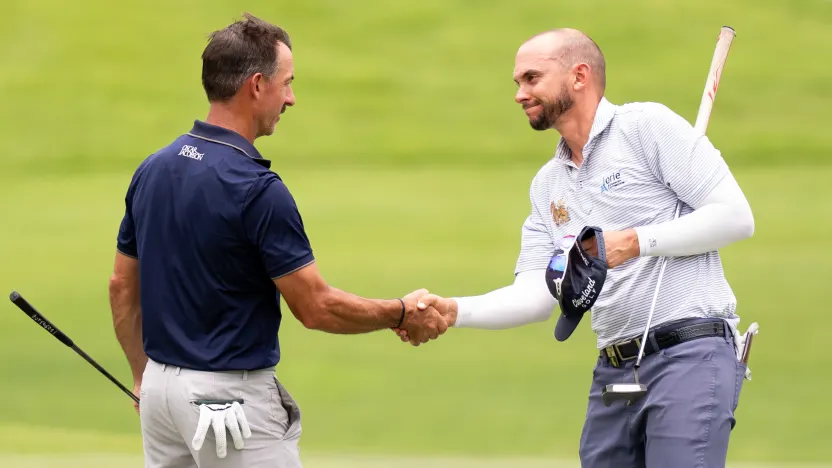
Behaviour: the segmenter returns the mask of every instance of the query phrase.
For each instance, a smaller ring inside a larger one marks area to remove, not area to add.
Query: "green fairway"
[[[438,341],[417,349],[400,343],[389,332],[355,337],[330,335],[305,330],[290,316],[281,331],[284,360],[277,373],[303,406],[305,422],[304,448],[312,453],[454,454],[573,457],[576,451],[594,354],[589,327],[580,328],[574,340],[557,344],[551,335],[553,321],[506,331],[452,330]],[[509,283],[518,245],[518,233],[526,208],[526,189],[533,170],[377,170],[287,171],[286,180],[295,191],[324,274],[335,286],[373,297],[393,297],[422,286],[440,294],[478,294]],[[823,199],[823,181],[832,176],[832,168],[802,171],[777,169],[739,171],[737,176],[756,210],[757,233],[753,239],[724,250],[726,273],[738,297],[744,324],[757,320],[762,328],[752,362],[754,378],[743,391],[731,453],[734,460],[823,461],[827,449],[822,444],[829,415],[812,407],[823,398],[824,374],[816,373],[829,359],[811,349],[823,340],[823,327],[802,328],[802,340],[791,339],[793,318],[809,323],[825,323],[825,311],[812,306],[832,301],[822,276],[782,275],[810,262],[826,263],[832,259],[828,249],[781,256],[795,226],[810,226],[818,219],[832,219],[832,206]],[[111,331],[107,302],[106,279],[113,253],[112,236],[122,208],[115,194],[126,181],[126,175],[110,175],[32,178],[4,185],[4,195],[27,192],[6,213],[20,222],[4,226],[2,255],[14,269],[2,270],[0,285],[18,290],[102,364],[124,378],[130,376]],[[72,431],[76,429],[128,435],[138,431],[138,421],[124,396],[93,369],[7,304],[0,315],[0,375],[15,377],[2,383],[4,399],[16,402],[0,415],[0,422],[11,436],[0,438],[0,451],[43,451],[43,438],[16,435],[15,424]],[[807,228],[800,237],[807,245],[820,244],[824,234]],[[57,435],[54,450],[89,451],[89,443],[62,445]],[[115,439],[109,450],[130,452],[139,446]],[[783,317],[784,299],[777,291],[788,291],[790,316]],[[786,194],[769,190],[778,184],[795,188]],[[413,180],[422,181],[418,189],[399,190]],[[403,228],[424,226],[422,232]],[[71,190],[72,199],[60,197]]]
[[[513,102],[515,87],[511,75],[517,46],[536,32],[564,25],[583,29],[599,43],[607,58],[608,96],[613,102],[657,100],[694,120],[720,26],[728,24],[738,31],[720,86],[709,133],[737,164],[780,163],[816,164],[830,142],[823,131],[832,94],[832,70],[825,59],[832,56],[832,3],[826,0],[636,0],[625,2],[528,0],[520,8],[510,2],[491,0],[422,0],[415,2],[312,0],[293,2],[203,0],[123,2],[116,9],[106,0],[87,0],[76,8],[60,0],[5,0],[0,7],[0,76],[0,141],[4,142],[4,167],[28,171],[83,172],[134,167],[139,159],[187,129],[191,119],[204,116],[205,98],[200,86],[199,58],[207,35],[249,10],[286,27],[294,40],[297,107],[288,111],[274,138],[264,139],[258,146],[280,159],[280,167],[343,164],[472,164],[537,163],[552,150],[553,135],[531,133],[519,106]]]
[[[554,459],[518,458],[490,458],[460,457],[446,458],[426,457],[422,458],[404,457],[349,457],[339,456],[319,457],[303,457],[304,468],[422,468],[426,467],[441,468],[580,468],[580,464],[576,461]],[[101,467],[138,468],[144,467],[141,457],[127,455],[87,454],[77,456],[64,454],[59,456],[0,456],[0,462],[4,462],[16,468],[97,468]],[[727,468],[828,468],[832,465],[822,464],[776,463],[728,463]]]
[[[576,461],[554,459],[516,458],[490,458],[460,457],[446,458],[426,457],[422,458],[404,457],[349,457],[339,456],[319,457],[303,457],[304,468],[422,468],[426,467],[441,468],[580,468],[580,464]],[[101,468],[105,467],[138,468],[144,467],[141,457],[127,455],[87,454],[77,456],[64,454],[59,456],[21,456],[13,455],[4,457],[0,456],[0,462],[4,462],[16,468]],[[832,465],[822,464],[776,463],[729,463],[726,468],[828,468]]]
[[[249,11],[287,27],[294,41],[297,106],[286,112],[274,136],[256,143],[295,194],[322,273],[335,286],[364,296],[392,298],[424,286],[441,295],[481,294],[510,283],[520,244],[520,227],[529,210],[529,182],[554,151],[558,134],[533,132],[513,97],[512,68],[516,48],[531,35],[548,28],[570,26],[585,30],[600,44],[607,58],[607,96],[613,103],[659,100],[693,122],[720,25],[732,25],[738,32],[726,66],[708,133],[725,157],[750,200],[756,222],[755,237],[721,251],[745,327],[754,320],[761,324],[752,359],[753,380],[743,390],[729,455],[734,467],[808,466],[812,462],[831,464],[829,405],[824,398],[832,358],[824,352],[832,292],[828,286],[832,216],[829,111],[832,107],[832,1],[820,0],[567,2],[532,0],[523,3],[483,0],[242,2],[205,1],[81,2],[4,0],[0,6],[0,239],[0,294],[18,290],[97,361],[129,386],[129,369],[112,331],[107,288],[126,187],[138,162],[206,116],[207,106],[200,85],[199,57],[207,34]],[[418,349],[402,344],[389,332],[358,336],[335,336],[303,329],[284,307],[278,375],[303,408],[302,448],[310,467],[455,466],[571,467],[575,461],[595,354],[593,335],[585,323],[566,344],[553,340],[554,320],[506,331],[451,330],[441,339]],[[126,395],[5,300],[0,310],[0,468],[141,466],[139,422]],[[502,457],[491,466],[478,460]]]

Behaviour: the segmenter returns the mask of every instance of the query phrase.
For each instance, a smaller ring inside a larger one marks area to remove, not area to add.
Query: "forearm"
[[[673,220],[658,224],[635,228],[638,237],[640,256],[680,256],[695,255],[717,250],[737,241],[750,237],[754,230],[754,219],[747,200],[730,172],[703,202],[691,213]]]
[[[512,285],[478,296],[454,298],[457,305],[455,328],[472,328],[497,330],[518,327],[524,325],[547,320],[557,306],[557,301],[549,292],[545,282],[545,270],[534,270],[519,273]]]
[[[402,314],[402,303],[398,300],[387,300],[367,299],[335,288],[329,287],[327,291],[321,295],[321,299],[315,307],[316,309],[304,323],[307,327],[334,334],[360,334],[395,327],[400,321]]]
[[[111,283],[110,292],[110,302],[115,333],[131,368],[134,382],[141,382],[143,373],[148,359],[143,349],[142,334],[142,317],[138,289],[121,284],[116,280]]]

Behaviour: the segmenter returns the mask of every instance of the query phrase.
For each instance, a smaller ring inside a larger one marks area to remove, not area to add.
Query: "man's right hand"
[[[416,305],[417,310],[423,314],[427,314],[432,317],[437,313],[444,325],[444,329],[442,333],[449,327],[453,326],[456,322],[458,306],[455,300],[449,298],[445,298],[432,294],[420,294]],[[426,341],[420,341],[419,337],[413,335],[409,330],[403,326],[392,330],[401,338],[403,342],[409,342],[415,346]],[[422,290],[407,295],[408,298]]]
[[[134,385],[132,392],[136,397],[140,398],[141,386],[141,382],[135,382]],[[134,401],[133,404],[135,410],[137,414],[140,414],[140,404]]]
[[[402,324],[399,328],[394,328],[394,331],[402,337],[403,341],[408,341],[415,346],[425,343],[432,339],[436,339],[446,331],[449,325],[439,310],[435,308],[427,306],[424,302],[424,298],[437,297],[429,294],[427,290],[421,289],[413,292],[402,298],[405,305],[405,318]]]

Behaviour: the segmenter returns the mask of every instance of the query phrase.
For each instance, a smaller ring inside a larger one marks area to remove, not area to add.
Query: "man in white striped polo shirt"
[[[614,105],[605,99],[605,62],[602,52],[590,38],[577,30],[561,29],[538,34],[519,47],[513,76],[519,88],[516,97],[534,130],[556,129],[561,136],[554,157],[535,175],[530,189],[531,211],[522,228],[522,245],[512,285],[475,297],[442,298],[431,294],[422,298],[423,307],[436,307],[454,327],[505,329],[548,319],[558,304],[545,284],[545,271],[557,248],[566,250],[585,226],[598,226],[603,232],[608,268],[606,281],[592,309],[591,322],[599,351],[579,450],[583,467],[723,467],[745,370],[736,353],[736,300],[724,276],[718,249],[752,235],[755,226],[749,204],[722,157],[706,136],[698,135],[687,121],[657,102]],[[639,375],[649,392],[631,407],[618,401],[607,408],[600,395],[606,384],[632,382],[633,367],[659,275],[661,255],[668,259]],[[560,315],[556,336],[560,341],[569,337],[578,322]],[[677,199],[684,202],[678,219],[673,219]]]

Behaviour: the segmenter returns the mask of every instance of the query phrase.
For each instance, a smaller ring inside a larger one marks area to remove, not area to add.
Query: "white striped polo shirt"
[[[571,152],[561,136],[554,156],[534,177],[530,189],[531,211],[522,228],[522,243],[515,273],[536,269],[545,269],[557,245],[567,236],[576,236],[585,225],[598,226],[604,231],[621,230],[673,220],[677,199],[683,201],[680,217],[693,211],[691,207],[704,198],[729,171],[720,153],[705,136],[699,135],[687,121],[660,103],[633,103],[614,105],[604,98],[599,104],[579,168],[571,160]],[[699,255],[668,258],[652,323],[656,325],[691,317],[720,317],[736,324],[736,299],[724,276],[719,253],[715,251]],[[660,257],[636,257],[609,271],[604,286],[591,312],[591,326],[596,335],[599,349],[616,342],[640,336],[645,327],[660,269]]]

